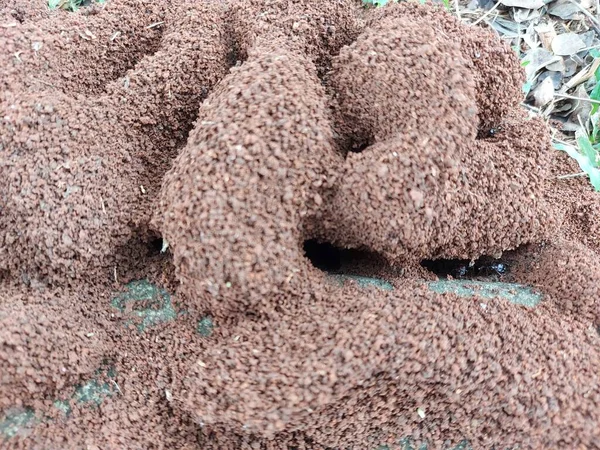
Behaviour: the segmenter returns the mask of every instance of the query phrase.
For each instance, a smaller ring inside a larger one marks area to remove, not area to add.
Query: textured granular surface
[[[359,449],[600,448],[600,311],[597,298],[600,276],[600,200],[583,179],[557,180],[557,176],[573,171],[572,163],[551,148],[546,124],[520,110],[522,74],[517,57],[489,31],[464,25],[438,7],[406,3],[365,10],[360,1],[220,0],[190,1],[111,0],[74,11],[48,11],[43,1],[0,1],[0,385],[0,447],[46,449]],[[542,300],[533,308],[488,295],[497,287],[524,286]],[[431,288],[438,278],[452,286],[453,278],[472,277],[471,296],[450,288],[444,294]]]

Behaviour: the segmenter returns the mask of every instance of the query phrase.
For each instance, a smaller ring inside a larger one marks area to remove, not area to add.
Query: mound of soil
[[[600,234],[594,218],[600,213],[600,200],[583,179],[556,180],[556,176],[573,170],[572,163],[551,149],[547,125],[520,110],[522,74],[513,51],[486,30],[465,26],[438,7],[405,3],[365,10],[359,1],[182,1],[114,0],[74,11],[48,11],[36,2],[5,2],[0,8],[1,81],[0,110],[0,440],[11,448],[394,449],[420,448],[600,448],[599,333]],[[508,300],[500,293],[520,285],[534,291],[541,300],[535,307]],[[439,278],[452,287],[473,274],[469,290],[434,290],[431,283]]]

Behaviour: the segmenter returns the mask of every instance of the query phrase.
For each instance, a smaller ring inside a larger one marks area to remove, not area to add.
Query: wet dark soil
[[[520,110],[522,74],[516,55],[489,31],[464,25],[440,8],[409,3],[365,10],[359,1],[191,1],[112,0],[75,11],[48,11],[43,1],[0,1],[0,446],[8,448],[342,449],[475,448],[600,448],[600,350],[598,293],[600,276],[600,200],[583,178],[555,179],[577,169],[552,147],[545,122]],[[512,300],[521,288],[542,298],[529,306]]]

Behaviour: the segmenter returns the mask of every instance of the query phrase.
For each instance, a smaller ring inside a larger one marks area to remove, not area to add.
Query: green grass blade
[[[591,114],[590,119],[590,120],[592,124],[592,130],[591,141],[594,145],[594,149],[598,152],[598,149],[596,144],[599,142],[600,136],[600,111],[596,111],[595,113]]]
[[[554,147],[559,150],[564,151],[572,158],[576,160],[581,170],[587,174],[589,178],[592,185],[597,192],[600,192],[600,170],[591,164],[587,157],[577,151],[577,149],[571,146],[558,143],[554,143]]]
[[[596,151],[593,147],[589,137],[584,133],[579,130],[576,134],[576,138],[579,149],[581,154],[585,156],[593,167],[598,167],[598,163],[597,158],[598,155]]]
[[[590,99],[598,101],[600,101],[600,83],[597,83],[594,87],[590,94]],[[599,107],[598,103],[592,103],[591,115],[597,112]]]
[[[594,48],[596,49],[591,49],[589,53],[594,59],[600,58],[600,49]],[[600,67],[598,67],[595,72],[594,74],[597,81],[600,81]]]

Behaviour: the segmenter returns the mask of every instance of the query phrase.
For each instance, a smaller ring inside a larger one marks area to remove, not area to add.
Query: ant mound
[[[48,13],[29,3],[9,2],[0,9],[1,20],[12,25],[0,28],[2,48],[0,176],[0,440],[14,448],[405,449],[414,446],[472,448],[594,448],[600,440],[598,292],[600,241],[590,220],[600,203],[581,179],[569,179],[563,191],[555,178],[570,164],[552,152],[545,123],[519,110],[522,76],[517,59],[491,32],[466,26],[439,8],[405,3],[365,11],[358,2],[261,1],[209,2],[114,0],[101,6]]]
[[[520,77],[513,58],[505,66],[504,52],[495,43],[472,50],[480,36],[456,28],[456,21],[442,20],[442,29],[452,36],[461,36],[460,40],[448,41],[447,35],[428,25],[425,18],[393,15],[375,23],[350,46],[344,48],[334,60],[331,83],[336,95],[338,127],[351,143],[360,143],[361,153],[348,153],[342,180],[338,187],[324,237],[343,246],[365,246],[382,254],[391,261],[402,263],[438,258],[474,258],[487,254],[499,254],[505,249],[544,238],[550,219],[541,194],[549,157],[545,127],[541,120],[529,120],[524,112],[518,112]],[[503,131],[502,137],[477,137],[479,127],[493,120]],[[510,103],[489,104],[499,90],[509,97]],[[497,74],[505,67],[513,68],[512,75],[500,81]],[[514,214],[506,214],[506,196],[513,199]],[[484,58],[488,64],[482,68],[475,63]],[[490,88],[492,75],[498,84]]]
[[[223,8],[210,8],[199,5],[180,7],[170,4],[166,11],[148,11],[148,17],[136,13],[146,2],[110,2],[105,14],[91,16],[88,21],[72,20],[58,27],[59,16],[5,30],[3,39],[7,51],[3,56],[4,76],[0,101],[2,112],[2,160],[0,190],[4,193],[0,220],[0,268],[14,276],[49,285],[64,285],[95,272],[101,277],[112,266],[115,249],[129,240],[148,220],[152,202],[160,186],[160,179],[193,123],[198,105],[212,86],[226,73],[229,63],[222,22]],[[166,29],[172,22],[180,25],[160,39],[160,47],[147,58],[142,58],[143,50],[150,51],[157,45],[134,44],[139,36],[144,43],[147,21],[161,18]],[[180,29],[207,30],[182,53]],[[95,50],[98,39],[108,43],[100,58]]]

